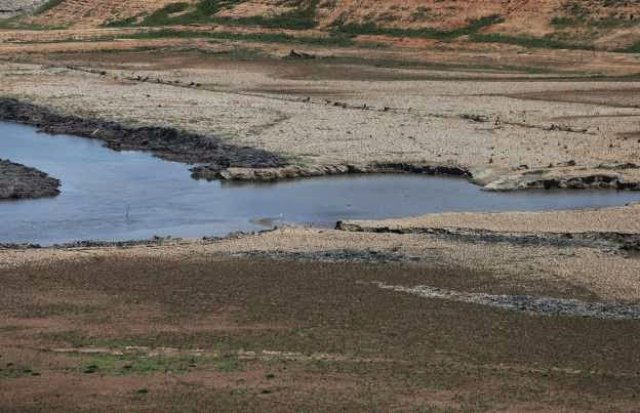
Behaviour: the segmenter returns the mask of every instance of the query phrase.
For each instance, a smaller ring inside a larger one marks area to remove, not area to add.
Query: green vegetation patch
[[[333,27],[336,31],[346,33],[352,35],[385,35],[395,37],[429,38],[443,40],[450,40],[467,35],[471,35],[486,27],[503,22],[504,18],[499,15],[491,15],[468,21],[466,26],[451,30],[443,30],[431,28],[410,29],[394,28],[387,28],[378,26],[373,23],[357,24],[339,24]]]
[[[127,38],[140,39],[173,38],[205,38],[225,40],[247,41],[273,43],[286,43],[307,45],[330,46],[338,46],[343,47],[350,46],[354,44],[353,40],[348,37],[339,35],[335,35],[324,37],[293,36],[282,33],[242,33],[220,32],[211,32],[184,30],[180,30],[162,29],[164,30],[127,35]]]
[[[190,7],[189,3],[180,2],[178,3],[172,3],[156,11],[144,19],[142,24],[151,26],[171,24],[173,18],[171,15],[178,13],[184,12]]]
[[[20,364],[10,362],[0,364],[0,380],[5,379],[13,379],[32,376],[40,376],[40,373],[34,370],[32,367]]]
[[[124,27],[133,26],[138,20],[138,16],[132,16],[130,17],[121,19],[111,20],[102,25],[105,27]]]
[[[621,50],[622,52],[635,53],[640,53],[640,41],[637,42],[628,48],[626,49]]]
[[[145,17],[141,15],[119,20],[114,20],[104,24],[108,27],[141,26],[156,26],[202,24],[213,23],[246,25],[297,30],[311,29],[317,25],[316,18],[316,11],[319,0],[310,0],[294,1],[293,10],[280,15],[268,16],[258,16],[231,18],[227,17],[216,17],[215,14],[225,8],[229,8],[245,0],[200,0],[192,10],[189,3],[182,2],[172,3]]]
[[[536,38],[538,37],[513,36],[494,33],[490,34],[473,34],[470,39],[475,42],[486,43],[498,43],[509,44],[532,48],[568,49],[591,49],[592,47],[588,45],[570,43],[548,37]]]
[[[260,16],[244,17],[232,19],[224,19],[222,22],[239,24],[252,25],[269,28],[277,28],[299,30],[311,29],[317,26],[316,15],[316,11],[319,0],[311,0],[305,4],[301,4],[293,10],[280,15],[270,16]]]
[[[185,3],[172,3],[154,13],[145,19],[141,24],[143,26],[182,25],[205,23],[212,23],[215,19],[214,14],[221,10],[242,2],[241,0],[201,0],[192,11],[184,13],[187,9],[189,5]],[[176,16],[171,15],[177,13],[183,13]]]
[[[191,5],[185,2],[171,3],[147,16],[143,14],[123,19],[109,21],[104,24],[105,27],[146,26],[185,25],[212,23],[216,22],[215,14],[224,8],[228,8],[243,2],[245,0],[200,0],[192,10]]]
[[[52,9],[61,4],[64,0],[48,0],[47,2],[42,5],[36,10],[35,14],[42,14]]]
[[[565,16],[557,16],[552,18],[551,25],[559,29],[575,27],[584,27],[600,29],[606,29],[626,27],[640,26],[640,18],[636,18],[634,17],[628,18],[616,16],[611,16],[600,18],[571,17]]]

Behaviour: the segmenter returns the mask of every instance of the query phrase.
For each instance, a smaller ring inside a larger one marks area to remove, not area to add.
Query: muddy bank
[[[337,230],[352,232],[390,233],[399,234],[427,234],[454,241],[477,243],[503,243],[521,246],[548,246],[561,248],[570,247],[580,247],[629,251],[640,251],[640,234],[633,234],[614,232],[555,233],[551,232],[532,232],[528,233],[516,232],[502,232],[478,229],[458,228],[412,227],[390,227],[361,224],[355,222],[339,221],[336,225]]]
[[[0,119],[35,126],[45,133],[74,135],[103,141],[106,147],[115,150],[134,150],[150,152],[159,158],[195,165],[191,170],[193,179],[239,181],[255,182],[259,181],[270,182],[298,178],[353,174],[402,173],[455,176],[464,177],[490,191],[511,191],[535,189],[599,189],[640,190],[640,180],[635,178],[639,168],[636,164],[622,163],[614,168],[601,166],[594,169],[575,166],[557,166],[552,168],[530,169],[524,164],[520,167],[503,170],[472,167],[467,164],[450,160],[442,162],[375,162],[298,165],[292,165],[286,157],[270,151],[247,146],[233,145],[213,135],[188,132],[169,127],[140,127],[126,126],[116,122],[59,114],[48,108],[11,98],[0,98]]]
[[[408,163],[375,163],[366,165],[349,164],[300,166],[295,165],[273,168],[238,168],[216,169],[209,166],[200,166],[192,168],[192,177],[199,179],[214,180],[219,179],[231,181],[277,181],[289,179],[337,175],[358,174],[409,173],[414,174],[455,176],[472,178],[471,172],[460,166],[443,164],[439,165],[426,164],[420,165]]]
[[[640,191],[640,181],[631,179],[620,172],[633,171],[640,168],[637,164],[622,164],[613,166],[601,165],[594,169],[564,171],[566,175],[559,175],[557,171],[541,169],[529,171],[511,176],[500,177],[484,186],[484,190],[495,191],[541,190],[551,190],[556,189],[575,190],[599,189],[625,191]]]
[[[276,181],[288,179],[334,175],[386,173],[405,173],[472,177],[471,172],[462,166],[445,164],[378,163],[368,164],[315,165],[309,166],[290,165],[284,157],[262,150],[244,146],[231,145],[214,136],[205,136],[165,127],[128,127],[115,122],[57,114],[47,108],[10,98],[0,98],[0,120],[15,122],[35,126],[42,132],[50,134],[66,134],[101,140],[111,150],[136,150],[150,152],[162,159],[198,165],[191,169],[193,179],[240,181]]]
[[[34,198],[52,197],[59,194],[60,181],[39,170],[5,160],[0,159],[0,200],[36,199]]]
[[[137,150],[150,152],[162,159],[193,164],[208,164],[208,168],[215,170],[223,170],[230,167],[251,168],[272,168],[286,165],[286,161],[278,155],[254,148],[231,145],[214,136],[206,136],[180,131],[176,129],[164,127],[129,127],[114,122],[95,119],[88,119],[58,114],[46,108],[10,98],[0,98],[0,120],[15,122],[34,126],[44,133],[74,135],[103,141],[105,146],[113,150]]]

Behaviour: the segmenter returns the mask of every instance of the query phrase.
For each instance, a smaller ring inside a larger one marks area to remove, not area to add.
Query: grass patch
[[[125,18],[113,20],[109,21],[102,25],[105,27],[126,27],[133,26],[138,20],[138,16],[133,16]]]
[[[552,26],[560,29],[574,27],[583,27],[603,29],[607,29],[638,26],[640,23],[638,20],[622,18],[613,16],[610,16],[602,18],[588,18],[583,15],[579,15],[574,17],[562,16],[554,16],[550,22]]]
[[[622,52],[633,53],[640,53],[640,41],[637,42],[628,48],[621,50]]]
[[[448,30],[443,30],[431,28],[412,29],[392,28],[386,28],[375,25],[374,23],[337,25],[334,29],[339,32],[346,33],[350,35],[385,35],[395,37],[429,38],[443,40],[451,40],[461,36],[474,34],[481,29],[504,21],[503,17],[499,15],[492,15],[468,21],[467,25],[458,29]]]
[[[307,5],[303,5],[289,12],[274,16],[255,16],[230,19],[222,19],[220,22],[259,26],[269,28],[276,28],[298,30],[312,29],[317,26],[316,17],[316,10],[319,0],[310,0]]]
[[[67,24],[63,25],[57,24],[59,25],[38,24],[32,23],[27,23],[20,21],[25,15],[18,15],[4,20],[0,20],[0,29],[28,30],[38,31],[51,30],[59,30],[66,29],[69,25]]]
[[[52,9],[61,4],[64,0],[48,0],[47,2],[42,5],[36,10],[35,14],[42,14]]]
[[[170,24],[172,19],[171,15],[176,13],[180,13],[185,11],[190,7],[189,3],[180,2],[178,3],[172,3],[156,11],[143,20],[143,25],[147,25],[151,26],[162,25]]]
[[[105,308],[101,306],[86,304],[79,304],[68,302],[59,302],[61,303],[39,304],[35,303],[22,308],[18,315],[21,317],[30,318],[37,318],[55,316],[92,316]]]
[[[242,0],[228,0],[224,1],[214,0],[202,0],[189,12],[190,4],[183,2],[172,3],[156,11],[143,19],[141,23],[136,23],[144,16],[140,15],[124,19],[108,22],[103,26],[112,27],[139,26],[147,26],[151,27],[173,25],[183,25],[213,23],[246,25],[297,30],[311,29],[317,25],[316,19],[316,11],[319,0],[311,0],[300,4],[291,11],[276,16],[255,16],[234,18],[224,17],[216,17],[215,14],[224,8],[228,8],[244,1]]]
[[[181,2],[171,3],[147,16],[141,14],[123,19],[110,21],[104,24],[105,27],[149,26],[182,25],[213,23],[217,20],[213,15],[221,10],[242,2],[244,0],[200,0],[193,9],[189,12],[190,4],[185,2]],[[139,24],[137,22],[143,19]]]
[[[287,43],[308,45],[329,46],[339,46],[344,47],[353,45],[354,43],[349,37],[334,35],[326,37],[303,37],[293,36],[282,33],[247,33],[213,32],[187,31],[179,30],[164,29],[157,31],[127,35],[127,38],[139,39],[178,38],[206,38],[224,40],[230,40],[273,43]]]
[[[556,39],[545,37],[541,38],[518,36],[511,36],[494,33],[490,34],[475,34],[471,35],[471,40],[475,42],[484,43],[499,43],[516,45],[531,48],[567,49],[592,49],[590,45],[569,43]]]

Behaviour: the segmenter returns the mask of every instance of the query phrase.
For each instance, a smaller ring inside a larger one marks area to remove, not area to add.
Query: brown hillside
[[[146,17],[171,4],[180,4],[180,12],[168,14],[169,18],[158,24],[170,24],[178,15],[198,12],[198,4],[209,3],[209,10],[217,10],[211,15],[199,15],[198,19],[187,20],[186,24],[229,23],[261,25],[267,24],[271,27],[286,26],[290,16],[304,14],[309,23],[303,27],[284,27],[299,28],[345,26],[361,30],[364,24],[377,29],[414,30],[421,29],[452,30],[466,27],[479,19],[498,15],[500,19],[476,28],[474,32],[485,34],[498,34],[511,36],[546,37],[554,40],[594,44],[610,49],[628,47],[640,41],[640,0],[384,0],[173,0],[62,0],[59,4],[25,21],[30,23],[79,27],[95,27],[111,22],[121,22],[130,19],[126,24],[143,24]],[[174,20],[179,24],[185,24],[184,20]],[[273,20],[279,16],[281,20]]]

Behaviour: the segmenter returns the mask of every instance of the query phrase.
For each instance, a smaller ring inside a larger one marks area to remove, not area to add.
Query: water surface
[[[0,202],[0,242],[31,242],[45,245],[83,240],[118,240],[145,239],[154,236],[200,237],[263,229],[270,225],[284,222],[332,227],[340,219],[376,219],[417,215],[434,212],[473,211],[540,210],[614,206],[640,200],[640,193],[600,191],[489,193],[463,179],[412,175],[383,175],[328,177],[289,181],[272,184],[233,184],[192,180],[187,165],[160,160],[142,152],[116,152],[102,147],[100,142],[72,136],[38,134],[33,127],[0,122],[0,157],[40,169],[61,180],[61,195],[55,198]]]

